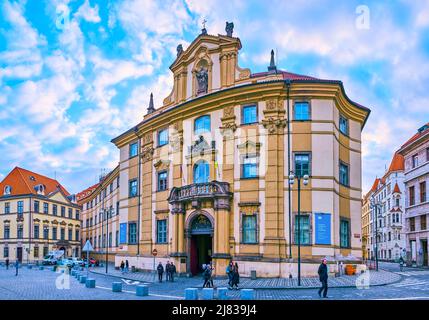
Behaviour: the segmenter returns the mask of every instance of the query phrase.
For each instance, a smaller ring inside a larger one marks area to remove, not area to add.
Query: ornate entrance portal
[[[191,238],[190,249],[190,267],[192,275],[196,275],[202,272],[202,265],[210,263],[212,259],[213,245],[212,236],[213,238],[213,229],[211,221],[203,214],[200,214],[193,218],[191,223],[190,234]]]

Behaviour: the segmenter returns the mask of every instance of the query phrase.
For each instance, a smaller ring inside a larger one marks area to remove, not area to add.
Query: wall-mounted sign
[[[121,223],[120,226],[120,242],[121,244],[126,243],[127,239],[127,223]]]
[[[330,245],[331,243],[331,214],[329,213],[315,213],[315,244],[324,245]]]

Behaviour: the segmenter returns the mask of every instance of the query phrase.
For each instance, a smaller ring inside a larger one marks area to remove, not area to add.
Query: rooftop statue
[[[232,22],[228,23],[230,22],[226,22],[226,26],[225,30],[227,34],[228,37],[232,37],[234,27],[234,23]]]

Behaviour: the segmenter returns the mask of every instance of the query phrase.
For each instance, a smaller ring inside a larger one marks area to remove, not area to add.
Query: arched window
[[[206,161],[202,160],[201,160],[197,162],[194,167],[194,183],[204,183],[209,181],[209,174],[210,172],[209,165]]]
[[[210,116],[208,115],[204,115],[195,119],[194,126],[194,133],[197,134],[198,134],[211,131],[211,127]]]

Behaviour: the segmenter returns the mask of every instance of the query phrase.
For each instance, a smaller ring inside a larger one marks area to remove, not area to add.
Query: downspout
[[[289,176],[291,171],[290,164],[291,153],[290,152],[290,143],[291,145],[290,138],[290,104],[289,100],[290,94],[290,89],[291,81],[292,80],[288,79],[284,82],[286,83],[287,95],[287,131],[288,145],[287,149],[288,155],[288,167],[287,165],[288,171],[287,176]],[[288,206],[289,228],[289,259],[292,259],[292,250],[291,219],[291,187],[289,183],[288,186]]]

